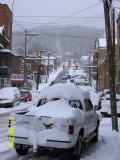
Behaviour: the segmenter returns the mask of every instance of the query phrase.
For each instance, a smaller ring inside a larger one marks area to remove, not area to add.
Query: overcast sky
[[[45,26],[49,27],[50,26],[55,27],[59,25],[62,27],[71,26],[81,25],[84,26],[100,28],[104,28],[104,13],[103,6],[102,2],[99,2],[102,0],[14,0],[13,11],[13,29],[16,30],[20,29],[20,30],[38,26],[41,27]],[[1,3],[7,3],[9,6],[12,11],[12,8],[13,0],[0,0]],[[117,1],[113,4],[119,7],[119,3]],[[120,10],[117,10],[117,12],[120,11]]]

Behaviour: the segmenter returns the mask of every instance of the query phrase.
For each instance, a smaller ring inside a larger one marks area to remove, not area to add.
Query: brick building
[[[12,34],[12,13],[7,4],[1,4],[0,2],[0,27],[4,26],[6,34],[6,38],[10,41],[9,46],[8,44],[7,49],[10,49],[11,51]]]
[[[12,68],[11,83],[12,86],[16,86],[20,88],[22,88],[24,85],[24,57],[20,55],[17,55],[13,57],[12,62]],[[34,85],[36,85],[37,78],[38,66],[38,61],[36,60],[26,60],[27,64],[27,71],[28,83],[30,88]],[[44,81],[45,83],[44,78],[46,78],[46,66],[42,65],[41,64],[40,76],[41,74],[40,79],[41,81],[39,82],[43,82]]]
[[[97,80],[97,84],[96,88],[98,88],[98,91],[103,91],[104,89],[108,89],[109,87],[109,71],[108,64],[107,51],[106,38],[104,37],[100,38],[97,38],[99,39],[95,41],[95,45],[94,49],[95,49],[93,61],[93,62],[96,67],[98,64],[98,68],[95,68],[93,72],[96,72],[96,75],[94,77],[95,80]],[[117,38],[116,40],[116,53],[117,51]],[[117,71],[117,68],[116,69]]]
[[[10,76],[12,71],[11,68],[12,63],[10,62],[12,62],[12,58],[14,55],[10,50],[6,49],[9,43],[9,40],[6,38],[5,33],[4,27],[0,27],[0,88],[1,88],[5,87],[10,86]]]

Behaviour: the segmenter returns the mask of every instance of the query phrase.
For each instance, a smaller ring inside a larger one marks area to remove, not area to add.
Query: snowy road
[[[8,140],[7,134],[8,132],[8,121],[9,117],[7,116],[5,117],[0,118],[0,143],[2,143]]]
[[[112,131],[111,118],[103,118],[100,125],[99,138],[98,143],[93,143],[91,142],[87,144],[85,144],[83,149],[82,156],[81,160],[108,160],[120,160],[120,154],[119,150],[120,146],[120,134],[114,131]],[[4,112],[4,110],[2,110],[3,115],[1,115],[0,122],[0,127],[1,125],[0,132],[0,160],[67,160],[67,155],[65,152],[56,150],[52,151],[42,151],[42,150],[37,153],[36,154],[32,152],[32,149],[30,149],[27,155],[23,156],[19,156],[14,149],[9,150],[9,143],[7,139],[8,125],[8,123],[9,113],[13,111],[13,110],[10,109],[9,112]],[[91,99],[94,105],[98,103],[98,98],[99,98],[98,94],[95,93],[94,88],[87,86],[87,89],[89,89],[91,97]],[[17,108],[19,108],[26,109],[21,107],[23,106],[27,107],[27,106],[31,107],[33,105],[35,97],[34,96],[32,103],[30,102],[24,103],[24,102]],[[64,70],[58,77],[56,81],[58,81],[55,83],[59,83],[60,80],[61,82],[61,78],[58,78],[66,74],[66,70]],[[119,120],[119,131],[120,129],[120,117]]]
[[[110,131],[112,130],[111,125],[111,119],[109,118],[104,118],[102,121],[100,126],[99,139],[98,143],[95,143],[95,144],[91,142],[87,144],[84,146],[81,160],[107,160],[105,159],[114,160],[120,160],[119,158],[120,156],[119,150],[120,142],[120,138],[119,133],[114,132]],[[9,150],[8,147],[8,141],[1,144],[0,145],[0,157],[2,157],[2,160],[41,160],[66,160],[67,156],[66,152],[60,151],[58,153],[57,149],[56,151],[44,151],[43,153],[42,149],[39,153],[33,154],[32,152],[32,148],[26,156],[21,156],[17,155],[14,149]],[[120,128],[120,123],[119,124],[119,130]],[[111,149],[112,146],[112,151]],[[120,118],[119,121],[120,122]]]

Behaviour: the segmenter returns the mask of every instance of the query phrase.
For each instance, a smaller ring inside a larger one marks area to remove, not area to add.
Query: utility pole
[[[26,42],[27,44],[26,39],[26,35],[27,31],[25,29],[25,49],[24,62],[24,88],[27,88],[28,87],[27,74],[27,69],[26,56]]]
[[[91,85],[91,50],[89,53],[89,77],[90,87]]]
[[[109,73],[109,78],[110,94],[111,109],[112,125],[112,129],[118,131],[118,124],[117,113],[116,98],[115,82],[115,60],[114,56],[115,58],[115,53],[113,53],[113,47],[112,40],[111,31],[110,22],[110,18],[109,13],[110,15],[110,9],[112,2],[112,0],[103,0],[104,9],[105,23],[106,34],[107,46],[108,61]]]
[[[47,75],[49,79],[49,61],[50,53],[48,53],[48,62],[47,71]]]
[[[106,89],[106,63],[107,57],[106,56],[108,55],[105,55],[105,61],[104,74],[104,89]]]
[[[40,75],[40,60],[38,60],[38,65],[37,78],[36,89],[37,91],[39,87]],[[37,57],[39,57],[39,49],[37,49]]]
[[[99,91],[99,74],[98,61],[98,49],[96,53],[97,55],[97,77],[96,90],[98,94]]]
[[[26,29],[25,32],[25,49],[24,62],[24,88],[28,88],[28,82],[27,73],[27,69],[26,56],[27,55],[26,50],[28,41],[34,36],[39,35],[36,33],[28,33]],[[27,36],[31,36],[28,40],[27,42]]]

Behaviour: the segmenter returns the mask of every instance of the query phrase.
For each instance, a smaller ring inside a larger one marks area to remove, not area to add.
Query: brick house
[[[24,85],[24,57],[21,55],[15,55],[12,60],[12,68],[11,83],[12,86],[18,86],[16,87],[22,88]],[[34,85],[36,84],[37,79],[38,65],[38,61],[36,60],[26,60],[27,64],[27,68],[28,82],[30,88]],[[46,66],[42,65],[41,66],[40,75],[41,75],[40,79],[42,83],[44,80],[45,77],[46,79]],[[34,56],[33,58],[35,58]]]
[[[1,4],[0,2],[0,27],[4,26],[6,34],[6,37],[9,41],[10,42],[8,46],[7,45],[7,49],[11,50],[12,35],[12,13],[7,4]]]
[[[93,62],[96,67],[98,64],[98,68],[96,68],[92,71],[97,73],[96,74],[94,77],[95,80],[97,80],[97,84],[96,89],[98,86],[98,91],[103,91],[104,89],[108,89],[109,87],[109,75],[108,64],[107,51],[106,38],[105,37],[99,38],[97,38],[99,39],[95,41],[95,43],[94,50],[95,50],[93,58]],[[116,51],[117,49],[117,38],[116,40]],[[97,77],[98,74],[98,79]]]
[[[6,49],[9,43],[9,41],[6,37],[5,35],[5,31],[4,27],[0,27],[0,88],[1,88],[5,87],[10,86],[10,77],[12,70],[11,71],[11,66],[12,58],[14,55],[10,50]]]

